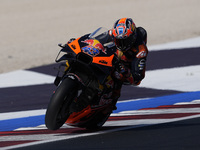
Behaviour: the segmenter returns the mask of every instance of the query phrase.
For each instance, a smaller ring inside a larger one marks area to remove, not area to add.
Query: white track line
[[[155,45],[149,46],[148,47],[149,51],[156,51],[165,50],[178,49],[189,48],[200,47],[200,37],[195,37],[197,38],[193,38],[179,41],[173,42],[162,44]]]
[[[44,74],[31,71],[25,70],[19,70],[15,71],[6,73],[0,74],[0,88],[13,87],[24,86],[35,85],[44,84],[53,83],[55,78],[56,77]]]

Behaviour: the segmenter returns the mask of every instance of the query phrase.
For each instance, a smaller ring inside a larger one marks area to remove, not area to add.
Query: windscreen
[[[104,28],[105,27],[101,27],[99,28],[89,35],[89,38],[93,38],[96,39],[102,44],[108,43],[110,39],[110,37],[108,33],[108,29]]]

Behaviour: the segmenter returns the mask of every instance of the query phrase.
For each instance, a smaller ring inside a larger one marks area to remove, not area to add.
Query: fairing
[[[72,42],[61,49],[61,52],[65,52],[65,54],[60,58],[57,57],[56,62],[58,62],[64,60],[68,60],[69,62],[78,61],[78,62],[82,63],[91,69],[100,81],[102,83],[105,78],[111,73],[115,56],[116,49],[115,46],[106,46],[110,41],[110,37],[108,33],[108,30],[104,28],[100,28],[90,34],[85,35],[76,39]]]

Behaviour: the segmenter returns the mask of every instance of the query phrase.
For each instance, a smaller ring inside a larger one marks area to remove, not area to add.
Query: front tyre
[[[65,78],[67,79],[64,79],[55,92],[52,96],[48,105],[48,106],[45,117],[45,123],[47,128],[51,130],[56,130],[60,128],[65,122],[69,116],[70,115],[69,111],[69,107],[71,103],[77,95],[78,88],[78,84],[73,80],[69,78]]]

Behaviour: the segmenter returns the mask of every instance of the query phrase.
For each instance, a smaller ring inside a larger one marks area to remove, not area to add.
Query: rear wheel
[[[70,115],[69,108],[70,105],[77,95],[78,87],[78,85],[74,80],[67,78],[65,79],[64,79],[55,92],[52,96],[48,105],[48,106],[45,117],[45,123],[47,128],[51,130],[56,130],[60,128],[65,122],[69,116]]]

